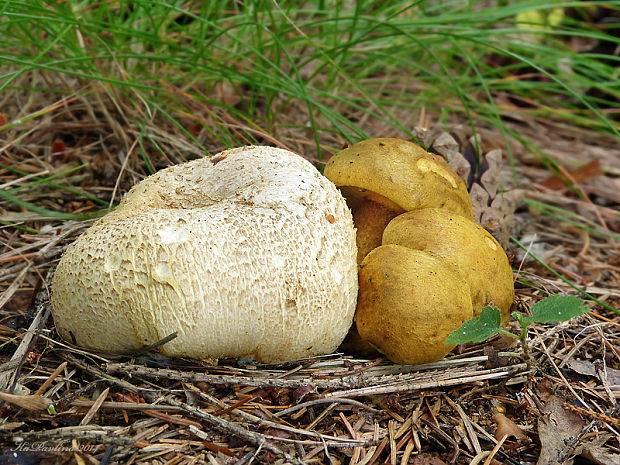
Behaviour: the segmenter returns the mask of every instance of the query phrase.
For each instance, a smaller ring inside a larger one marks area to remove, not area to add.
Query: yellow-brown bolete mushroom
[[[382,245],[372,250],[361,263],[359,274],[359,295],[355,321],[359,336],[396,363],[417,364],[434,362],[444,357],[454,346],[443,343],[448,335],[459,328],[463,322],[479,315],[484,305],[493,304],[501,310],[504,324],[509,320],[509,310],[514,298],[512,271],[504,251],[490,234],[472,221],[455,213],[436,208],[427,208],[403,213],[390,221],[383,233]],[[356,348],[365,349],[358,341]]]
[[[306,160],[286,150],[268,147],[243,147],[164,169],[134,186],[116,210],[102,218],[72,244],[63,255],[53,278],[51,299],[56,327],[62,337],[84,347],[108,352],[127,353],[155,343],[177,331],[178,337],[160,347],[164,355],[211,359],[246,356],[267,363],[295,360],[334,351],[344,338],[352,322],[358,290],[355,235],[351,214],[336,187]]]
[[[363,353],[368,351],[368,343],[397,363],[419,364],[433,362],[445,356],[454,347],[444,344],[445,339],[465,321],[480,313],[484,306],[492,303],[502,311],[503,323],[507,322],[514,295],[511,267],[502,248],[488,232],[474,223],[472,203],[465,184],[443,158],[427,152],[416,144],[397,139],[365,140],[334,155],[325,167],[325,175],[340,188],[352,210],[357,236],[360,287],[355,327],[351,330],[346,348]]]
[[[377,247],[367,255],[360,266],[359,278],[360,286],[355,320],[359,335],[378,349],[394,362],[404,364],[422,364],[439,360],[449,353],[455,346],[444,344],[446,337],[473,316],[469,285],[455,265],[435,254],[392,244]]]
[[[393,219],[384,230],[382,244],[396,244],[410,248],[434,253],[457,265],[462,274],[470,284],[474,316],[478,316],[484,306],[492,304],[501,310],[503,323],[506,324],[510,318],[510,308],[514,300],[514,289],[512,268],[502,247],[488,231],[467,218],[442,209],[428,208],[407,212]]]
[[[384,228],[395,217],[404,212],[416,209],[438,207],[457,213],[469,218],[473,218],[473,207],[465,184],[442,157],[428,152],[416,144],[404,140],[392,138],[378,138],[360,142],[334,155],[325,166],[324,174],[340,189],[352,211],[355,225],[357,229],[358,263],[362,261],[368,252],[380,245]]]

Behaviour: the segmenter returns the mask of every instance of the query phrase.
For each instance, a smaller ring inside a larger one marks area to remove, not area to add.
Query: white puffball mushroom
[[[63,338],[78,345],[105,352],[127,353],[155,343],[176,331],[179,336],[159,348],[163,355],[210,359],[247,357],[265,363],[285,362],[333,352],[343,340],[352,322],[358,294],[355,231],[348,206],[335,186],[302,157],[282,149],[258,146],[238,148],[164,169],[134,186],[115,210],[99,220],[64,252],[53,279],[51,300],[56,328]]]

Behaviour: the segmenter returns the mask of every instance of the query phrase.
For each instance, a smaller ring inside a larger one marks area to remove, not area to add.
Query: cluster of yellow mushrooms
[[[360,337],[396,363],[417,364],[439,360],[453,348],[444,343],[446,337],[490,303],[500,308],[505,321],[514,296],[512,272],[504,251],[491,235],[473,222],[472,205],[465,185],[445,161],[414,144],[398,139],[371,139],[342,151],[331,158],[322,176],[308,161],[286,150],[269,147],[243,147],[167,168],[135,185],[116,210],[102,218],[74,242],[63,255],[53,278],[51,299],[56,328],[65,340],[99,351],[127,354],[177,334],[159,349],[164,355],[211,359],[248,357],[263,363],[290,361],[336,351],[354,322]]]
[[[514,298],[513,275],[506,254],[493,236],[473,221],[473,207],[465,183],[442,157],[427,152],[416,144],[402,140],[385,138],[363,141],[336,154],[326,165],[325,174],[342,192],[351,208],[357,232],[359,275],[359,291],[355,323],[361,339],[368,342],[394,362],[405,364],[421,364],[439,360],[455,347],[444,343],[447,336],[468,320],[479,314],[484,306],[492,303],[501,310],[504,323],[509,319],[509,310]]]

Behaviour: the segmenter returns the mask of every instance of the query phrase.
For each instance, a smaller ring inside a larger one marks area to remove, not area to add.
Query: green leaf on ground
[[[583,301],[577,297],[571,296],[554,295],[544,299],[534,304],[531,308],[532,315],[523,318],[523,323],[547,323],[552,322],[567,321],[576,316],[578,316],[591,310],[584,305]]]
[[[488,306],[483,308],[480,315],[466,322],[458,329],[449,335],[445,343],[448,344],[462,344],[472,342],[480,342],[484,341],[499,331],[501,322],[501,314],[498,308]]]

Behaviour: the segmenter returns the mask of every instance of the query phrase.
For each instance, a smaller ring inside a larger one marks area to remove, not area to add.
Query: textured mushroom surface
[[[420,208],[439,207],[473,218],[473,210],[466,185],[442,157],[428,152],[415,143],[393,138],[377,138],[363,141],[339,152],[329,160],[325,168],[325,175],[339,187],[352,187],[361,189],[375,193],[387,198],[406,211]]]
[[[394,362],[404,364],[422,364],[439,360],[449,353],[455,346],[444,344],[446,337],[473,316],[469,285],[455,266],[438,255],[392,244],[380,246],[369,253],[360,266],[359,278],[360,286],[357,311],[355,318],[357,330],[362,338],[372,344]]]
[[[400,363],[427,363],[443,358],[451,349],[443,343],[448,335],[465,321],[480,313],[484,305],[493,304],[501,309],[503,322],[507,323],[514,294],[511,268],[504,250],[489,233],[474,223],[472,202],[464,182],[443,158],[431,153],[414,143],[395,138],[378,138],[360,142],[334,155],[325,166],[325,175],[340,189],[352,211],[357,234],[360,291],[355,324],[340,350],[365,354],[375,347],[393,361]],[[438,267],[437,271],[426,273],[432,262]],[[393,262],[376,263],[379,258]]]
[[[167,168],[135,185],[116,210],[99,220],[67,249],[56,271],[52,289],[52,304],[56,327],[63,338],[89,348],[118,353],[129,352],[154,343],[177,331],[178,337],[162,346],[163,355],[211,359],[246,356],[269,364],[333,352],[345,336],[352,322],[357,293],[357,277],[355,232],[348,207],[336,187],[303,158],[285,150],[267,147],[244,147]]]
[[[505,252],[492,235],[483,228],[467,218],[442,209],[429,208],[407,212],[393,219],[384,230],[382,243],[401,245],[410,248],[434,253],[457,265],[460,271],[470,284],[474,316],[479,315],[483,307],[492,304],[501,310],[504,324],[510,320],[510,308],[514,300],[513,272]]]
[[[404,140],[392,138],[377,138],[360,142],[334,155],[326,165],[324,174],[340,188],[353,212],[354,222],[358,230],[357,236],[358,246],[358,262],[361,262],[369,251],[380,245],[383,230],[390,220],[404,212],[421,208],[441,208],[458,213],[469,218],[473,218],[473,208],[465,183],[442,157],[428,152],[416,144]]]

